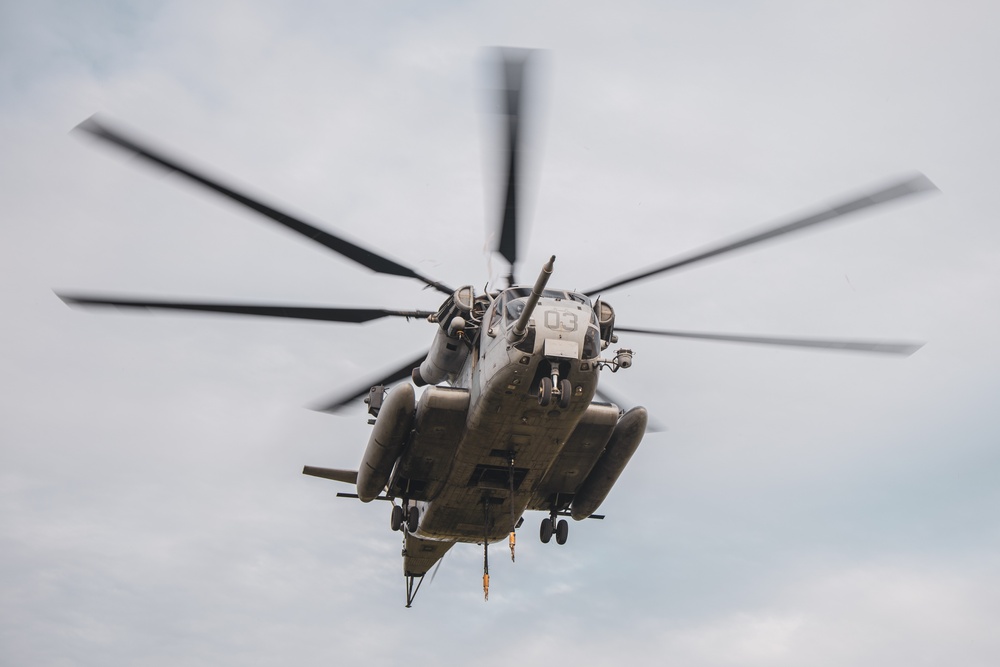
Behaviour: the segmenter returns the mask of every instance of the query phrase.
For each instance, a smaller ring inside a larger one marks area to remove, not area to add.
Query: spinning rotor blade
[[[293,216],[275,209],[253,198],[236,191],[164,154],[110,126],[104,121],[99,121],[96,116],[92,116],[76,127],[98,138],[132,152],[143,158],[181,175],[257,212],[270,219],[376,272],[417,279],[445,294],[451,294],[453,290],[416,272],[412,269],[310,224]]]
[[[432,584],[442,564],[444,559],[448,552],[446,552],[438,561],[433,570],[431,576],[429,583]]]
[[[891,185],[874,191],[820,211],[811,215],[715,246],[711,246],[696,253],[673,260],[661,266],[650,268],[639,273],[624,277],[614,281],[589,290],[585,293],[591,295],[637,281],[642,279],[714,257],[842,217],[855,212],[900,198],[926,191],[937,190],[936,186],[924,175],[918,174]]]
[[[400,317],[425,319],[435,313],[432,311],[406,311],[366,308],[314,307],[217,303],[177,302],[158,300],[139,300],[100,296],[74,296],[56,294],[68,305],[146,309],[163,309],[234,314],[353,323],[362,323],[386,317]]]
[[[796,338],[719,334],[635,328],[615,326],[615,331],[693,339],[807,348],[910,356],[923,347],[924,343],[881,342],[873,341],[817,339],[800,339]]]
[[[513,285],[515,281],[515,266],[517,259],[518,191],[520,174],[521,144],[521,117],[523,82],[528,60],[532,54],[532,50],[507,48],[499,51],[503,73],[503,87],[501,91],[501,105],[500,112],[506,119],[504,147],[504,172],[506,179],[504,186],[504,207],[501,218],[500,235],[497,250],[510,264],[510,272],[508,276],[508,284]]]
[[[427,356],[427,352],[423,352],[416,358],[407,362],[383,377],[360,384],[355,388],[342,393],[328,402],[313,408],[315,411],[333,413],[338,411],[353,401],[367,394],[371,388],[377,385],[386,385],[399,380],[410,377],[413,368],[418,367]]]
[[[619,410],[623,413],[635,406],[634,402],[629,401],[609,391],[603,387],[598,387],[595,393],[597,398],[602,401],[608,403],[618,406]],[[647,418],[646,433],[654,433],[665,432],[668,428],[650,414]]]

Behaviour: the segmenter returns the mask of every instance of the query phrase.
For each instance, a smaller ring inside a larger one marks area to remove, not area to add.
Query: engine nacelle
[[[357,491],[359,499],[364,502],[370,502],[379,496],[386,486],[393,468],[400,455],[412,428],[415,410],[415,396],[413,386],[403,383],[390,392],[383,403],[375,422],[357,477]]]
[[[437,384],[457,375],[462,369],[467,361],[471,351],[463,336],[464,322],[462,326],[448,326],[457,334],[451,337],[445,329],[438,328],[426,359],[422,362],[419,368],[414,370],[412,378],[416,385]]]
[[[576,520],[581,520],[594,513],[606,497],[636,450],[645,432],[648,416],[646,409],[642,407],[635,407],[624,414],[619,420],[601,456],[574,496],[571,507],[571,517]]]
[[[478,328],[478,322],[473,314],[476,303],[475,291],[472,286],[465,286],[456,290],[444,303],[434,317],[440,325],[427,356],[418,369],[413,369],[412,378],[415,385],[438,384],[455,376],[463,369],[471,351],[471,346],[467,342],[470,335],[468,327]],[[472,331],[473,336],[478,332]]]
[[[599,298],[594,308],[598,319],[602,343],[602,349],[611,343],[616,342],[613,338],[614,334],[615,312],[611,305]]]

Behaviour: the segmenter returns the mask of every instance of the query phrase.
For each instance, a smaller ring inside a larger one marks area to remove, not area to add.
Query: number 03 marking
[[[557,331],[573,332],[577,330],[578,326],[578,318],[576,313],[570,312],[562,312],[550,310],[545,312],[544,321],[546,328]]]

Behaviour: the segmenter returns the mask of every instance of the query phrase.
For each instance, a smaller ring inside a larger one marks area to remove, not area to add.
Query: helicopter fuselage
[[[403,511],[420,519],[407,524],[404,570],[408,576],[421,576],[454,542],[489,543],[505,539],[514,530],[526,510],[547,510],[554,520],[558,513],[584,519],[589,513],[570,512],[578,492],[606,450],[622,415],[616,405],[593,402],[601,368],[610,362],[600,359],[602,340],[601,321],[590,299],[579,293],[538,288],[534,299],[530,288],[514,287],[500,293],[473,317],[469,328],[451,326],[448,315],[442,318],[441,360],[420,367],[434,373],[456,357],[455,344],[465,345],[468,353],[460,370],[449,375],[447,386],[428,386],[415,405],[411,385],[394,388],[381,408],[361,469],[379,471],[387,478],[384,488],[366,481],[366,501],[385,488],[385,497],[402,503]],[[626,447],[633,452],[644,431],[645,412],[641,407],[641,426],[632,429]],[[613,479],[590,494],[594,509],[610,489]],[[441,315],[450,314],[447,301]]]
[[[591,359],[584,358],[585,339],[592,326],[592,338],[597,331],[589,304],[566,298],[541,297],[524,340],[513,344],[508,337],[520,300],[498,300],[487,314],[483,332],[456,386],[469,388],[469,405],[465,425],[454,452],[449,479],[438,494],[424,503],[418,536],[467,542],[504,539],[512,529],[511,518],[518,519],[532,500],[532,496],[594,397],[599,370],[595,360],[600,347],[588,349]],[[542,378],[551,377],[553,370],[573,388],[569,397],[544,407],[538,402]],[[506,306],[508,313],[497,313]]]

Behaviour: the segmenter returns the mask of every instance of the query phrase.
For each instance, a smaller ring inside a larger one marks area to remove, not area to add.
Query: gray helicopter
[[[567,543],[570,519],[604,518],[596,513],[641,442],[650,421],[645,407],[623,410],[598,389],[600,372],[630,368],[633,354],[627,347],[612,349],[621,333],[901,355],[912,355],[922,344],[852,340],[807,339],[706,333],[617,326],[614,309],[602,296],[626,285],[844,217],[870,207],[937,188],[919,173],[808,215],[709,246],[581,292],[549,287],[555,256],[544,265],[533,285],[518,284],[515,275],[518,253],[518,215],[523,85],[532,51],[507,49],[500,50],[504,127],[504,200],[497,251],[510,265],[506,288],[477,293],[473,286],[449,287],[385,256],[272,207],[199,172],[95,116],[83,122],[78,129],[183,176],[376,272],[418,280],[446,296],[438,311],[185,302],[98,295],[59,295],[69,305],[181,310],[358,323],[386,317],[419,318],[435,326],[430,351],[339,395],[319,409],[335,412],[364,398],[373,429],[358,470],[305,466],[303,473],[352,485],[356,491],[337,494],[366,502],[388,500],[391,530],[403,532],[403,571],[409,608],[425,576],[456,542],[481,544],[484,552],[483,594],[489,593],[489,544],[507,540],[514,559],[516,533],[527,510],[544,512],[539,531],[541,542]]]

